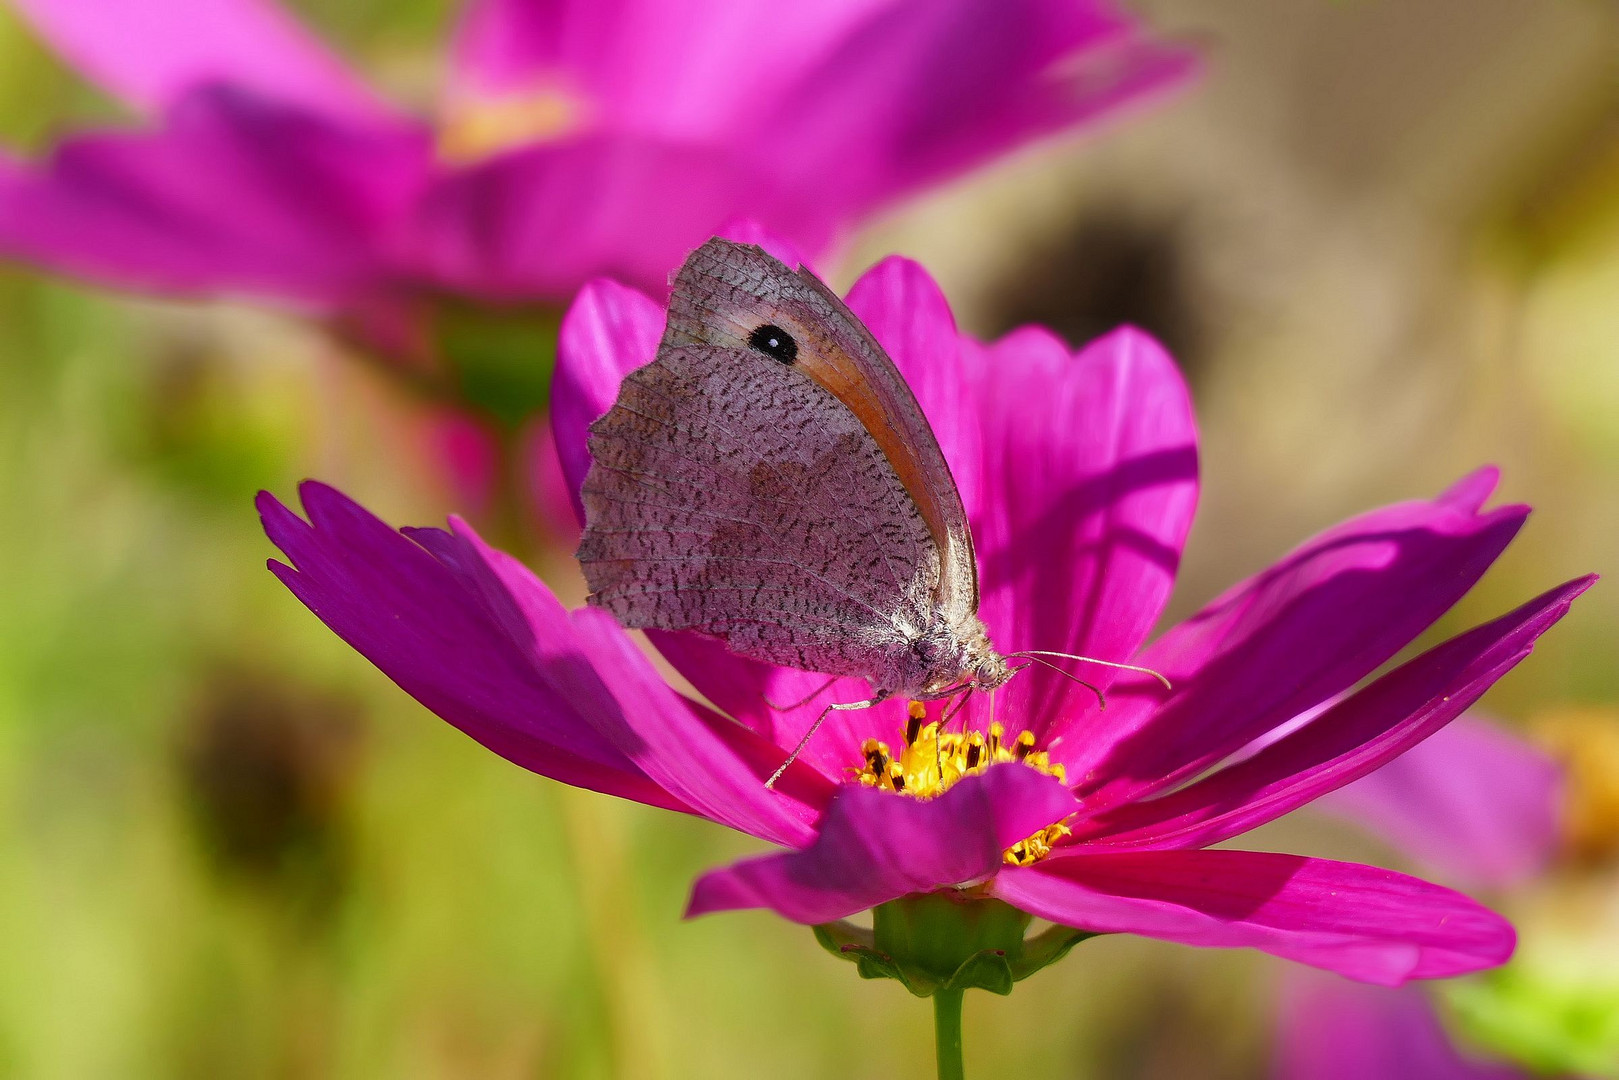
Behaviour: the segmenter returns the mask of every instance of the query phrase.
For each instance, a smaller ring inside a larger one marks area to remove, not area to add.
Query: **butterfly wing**
[[[977,570],[969,527],[960,494],[934,434],[912,391],[879,343],[847,306],[808,269],[792,270],[760,248],[715,238],[695,250],[675,277],[663,347],[704,344],[746,349],[760,328],[779,328],[791,337],[797,349],[791,366],[836,398],[867,430],[920,514],[940,555],[941,571],[934,600],[952,625],[977,613]]]
[[[588,524],[578,553],[595,603],[632,627],[696,630],[724,639],[732,650],[769,662],[886,682],[888,666],[907,656],[918,629],[926,625],[939,577],[939,555],[926,524],[871,434],[839,400],[807,375],[755,350],[699,345],[661,348],[657,360],[627,375],[615,405],[590,428],[591,467],[582,490]]]

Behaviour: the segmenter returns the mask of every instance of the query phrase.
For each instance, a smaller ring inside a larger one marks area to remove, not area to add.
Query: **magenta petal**
[[[1144,652],[1139,661],[1166,673],[1176,688],[1166,699],[1155,683],[1138,677],[1118,682],[1106,719],[1088,724],[1054,754],[1068,765],[1092,805],[1105,806],[1137,798],[1194,776],[1285,722],[1349,687],[1395,654],[1463,595],[1517,533],[1528,509],[1511,505],[1482,514],[1448,494],[1437,501],[1402,503],[1356,518],[1311,540],[1274,567],[1235,587],[1188,621],[1171,630]]]
[[[774,233],[754,219],[746,217],[733,217],[720,225],[715,232],[716,236],[738,243],[756,245],[792,269],[807,267],[814,271],[814,263],[792,242]]]
[[[767,792],[762,783],[782,757],[735,724],[724,723],[667,689],[618,630],[592,614],[573,621],[544,586],[515,559],[489,548],[462,524],[451,533],[427,528],[399,534],[333,489],[308,482],[300,488],[310,520],[307,525],[267,493],[258,498],[267,533],[294,565],[271,562],[272,570],[314,613],[412,696],[449,722],[508,759],[556,780],[672,809],[694,811],[778,843],[805,842],[831,793],[828,785],[804,769],[779,791]],[[710,776],[694,782],[691,756],[699,756]]]
[[[363,305],[394,284],[386,247],[403,208],[414,199],[431,163],[424,134],[410,130],[344,126],[307,112],[217,88],[191,93],[170,110],[158,132],[87,135],[68,140],[42,167],[0,167],[0,253],[130,287],[191,293],[252,293],[326,310]]]
[[[841,35],[820,54],[801,48],[768,77],[777,94],[757,94],[730,117],[728,126],[785,149],[779,166],[849,208],[868,208],[977,165],[1017,145],[1108,112],[1185,76],[1190,56],[1135,36],[1131,23],[1106,4],[1068,0],[1012,0],[990,6],[970,0],[893,0],[862,6]]]
[[[1088,821],[1074,831],[1077,839],[1103,844],[1164,848],[1205,847],[1257,827],[1382,767],[1460,715],[1496,681],[1530,653],[1538,637],[1558,621],[1595,578],[1587,577],[1558,587],[1502,617],[1437,646],[1334,705],[1307,724],[1241,762],[1165,797],[1124,805]],[[1453,783],[1476,788],[1493,787],[1501,778],[1481,773]],[[1466,768],[1471,762],[1446,762],[1447,773]],[[1499,812],[1488,813],[1472,828],[1484,828]],[[1534,823],[1545,826],[1544,805]]]
[[[1120,35],[1058,63],[1048,77],[1029,81],[1007,93],[997,108],[977,111],[977,124],[961,126],[922,152],[900,162],[890,183],[900,191],[928,186],[1023,144],[1066,130],[1082,129],[1156,101],[1193,81],[1201,68],[1195,52],[1141,36]],[[951,108],[941,97],[938,104]]]
[[[593,659],[596,672],[619,702],[630,703],[614,736],[619,747],[652,778],[672,794],[711,819],[779,844],[803,846],[815,836],[812,826],[834,791],[831,784],[803,769],[807,789],[817,792],[821,805],[804,807],[791,797],[792,787],[773,791],[764,784],[785,755],[743,755],[725,735],[728,730],[737,741],[753,738],[746,728],[719,719],[705,724],[697,707],[671,690],[609,614],[587,607],[572,614],[572,622],[583,649]]]
[[[379,119],[389,111],[347,67],[276,4],[254,0],[15,0],[14,6],[75,67],[113,93],[138,106],[157,112],[188,91],[204,84],[225,83],[252,90],[288,104],[356,119]]]
[[[564,140],[529,145],[444,176],[422,202],[410,247],[414,263],[444,288],[515,302],[541,298],[566,299],[584,280],[607,275],[661,296],[686,254],[710,237],[721,224],[739,214],[779,223],[790,241],[814,249],[830,234],[832,209],[763,176],[723,145],[698,143],[635,132],[589,129]]]
[[[1069,652],[1117,662],[1130,661],[1161,614],[1173,584],[1198,497],[1197,436],[1189,395],[1174,362],[1155,340],[1132,328],[1122,329],[1095,341],[1074,356],[1051,335],[1033,328],[1014,333],[979,356],[975,382],[984,424],[984,495],[974,509],[973,522],[983,572],[981,613],[1003,653],[1028,648]],[[1037,667],[1002,689],[1001,716],[1042,718],[1036,735],[1049,744],[1073,727],[1100,723],[1092,695],[1069,681]],[[1103,666],[1058,662],[1103,689],[1113,683],[1118,673]]]
[[[1417,988],[1390,989],[1357,985],[1344,980],[1296,969],[1288,971],[1278,998],[1276,1080],[1528,1080],[1528,1074],[1505,1064],[1469,1059],[1451,1042],[1428,996]]]
[[[617,706],[572,643],[564,611],[536,580],[525,593],[526,607],[488,582],[492,572],[468,540],[433,530],[421,531],[437,550],[431,551],[392,529],[332,488],[308,481],[300,489],[310,521],[306,524],[266,492],[257,499],[267,534],[293,565],[271,562],[271,569],[317,616],[416,699],[476,739],[524,767],[566,782],[678,810],[685,807],[651,782],[585,716],[617,714]]]
[[[992,892],[1013,905],[1052,922],[1096,932],[1124,932],[1205,947],[1250,947],[1367,982],[1396,986],[1410,979],[1458,975],[1503,964],[1512,953],[1516,935],[1508,922],[1460,893],[1381,868],[1288,855],[1230,850],[1136,852],[1107,854],[1072,849],[1029,867],[1004,870],[993,883]]]
[[[545,5],[525,0],[468,0],[455,30],[451,51],[450,90],[455,95],[469,97],[492,97],[536,85],[557,67],[557,46],[565,34],[556,33],[557,4],[548,12]]]
[[[1560,771],[1554,760],[1508,732],[1473,715],[1466,715],[1377,771],[1324,797],[1315,807],[1363,825],[1421,864],[1462,884],[1501,888],[1523,880],[1542,870],[1557,846]]]
[[[1486,465],[1463,477],[1439,495],[1435,501],[1450,506],[1467,513],[1479,514],[1499,483],[1500,471],[1496,466]]]
[[[579,494],[590,464],[587,442],[589,425],[607,412],[616,399],[620,384],[627,373],[652,361],[663,332],[665,312],[654,300],[636,290],[607,279],[589,281],[579,292],[561,323],[551,402],[551,418],[557,453],[579,521],[584,521]]]
[[[674,6],[660,0],[471,0],[458,28],[453,55],[452,83],[456,91],[488,97],[520,94],[535,87],[562,86],[583,96],[605,121],[626,127],[712,138],[736,129],[737,116],[774,103],[786,83],[841,40],[869,3],[834,0],[814,4],[760,5],[724,0],[699,0]],[[775,152],[791,155],[791,145],[782,145]]]
[[[936,799],[918,800],[863,786],[847,786],[832,803],[815,844],[801,851],[759,857],[707,874],[696,883],[687,915],[764,906],[791,920],[811,925],[842,918],[904,895],[981,881],[1003,868],[1003,850],[1074,812],[1076,802],[1058,781],[1019,764],[1006,763],[964,779]]]
[[[860,678],[843,678],[829,684],[827,675],[760,663],[733,653],[721,642],[695,633],[651,631],[647,635],[658,650],[704,697],[769,741],[786,750],[794,749],[827,704],[865,701],[870,698],[870,686]],[[836,783],[848,779],[848,769],[863,764],[862,743],[871,736],[898,746],[905,723],[905,703],[895,699],[868,709],[831,712],[799,758]],[[770,705],[798,705],[789,709],[774,709]]]
[[[673,692],[610,615],[587,608],[566,615],[550,592],[517,559],[488,547],[466,524],[453,520],[454,533],[425,529],[405,531],[447,565],[459,568],[470,586],[502,612],[515,637],[528,638],[525,624],[535,627],[535,648],[543,653],[554,635],[567,651],[565,664],[556,670],[572,675],[583,660],[591,684],[584,689],[559,683],[556,691],[571,701],[600,684],[613,706],[581,711],[599,734],[684,807],[722,824],[780,844],[805,844],[834,791],[832,784],[808,767],[794,764],[773,792],[764,784],[785,758],[780,750],[744,728]]]
[[[717,167],[705,172],[665,150],[655,165],[620,162],[612,169],[554,185],[534,173],[467,193],[467,207],[489,207],[533,191],[530,209],[495,211],[499,218],[544,218],[560,241],[558,259],[588,262],[578,279],[610,271],[654,291],[680,254],[712,232],[719,219],[701,220],[710,212],[755,217],[811,254],[823,248],[843,224],[915,188],[983,163],[1023,143],[1114,110],[1180,78],[1189,68],[1189,54],[1154,43],[1110,6],[1090,0],[1017,0],[989,6],[976,0],[846,0],[815,4],[755,5],[716,0],[677,5],[631,0],[525,2],[521,0],[479,0],[470,7],[457,36],[449,89],[452,100],[521,102],[535,93],[571,99],[591,131],[674,147],[702,147]],[[486,239],[510,251],[540,250],[538,239],[505,241],[500,233],[539,232],[519,223]],[[634,227],[636,245],[610,233]],[[617,210],[609,222],[595,208],[602,202]],[[616,241],[620,262],[603,261]]]

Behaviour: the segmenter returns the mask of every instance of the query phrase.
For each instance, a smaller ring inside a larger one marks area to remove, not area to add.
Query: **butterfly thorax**
[[[912,640],[908,654],[897,663],[888,684],[876,686],[878,690],[888,690],[892,695],[926,700],[953,695],[968,687],[991,691],[1011,678],[1011,668],[989,641],[986,627],[975,615],[958,622],[939,617]]]

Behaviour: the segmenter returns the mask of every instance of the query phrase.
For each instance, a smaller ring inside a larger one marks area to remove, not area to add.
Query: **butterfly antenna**
[[[768,707],[775,711],[793,711],[808,704],[831,687],[842,676],[833,676],[803,699],[795,703],[785,705],[774,702],[766,695],[763,699]]]
[[[887,699],[890,695],[886,692],[877,695],[867,701],[830,704],[824,708],[785,760],[775,771],[765,783],[766,789],[771,789],[799,757],[810,741],[831,712],[863,709],[872,707]]]
[[[1107,705],[1105,694],[1100,688],[1035,655],[1026,652],[1017,654],[1012,654],[1029,660],[1033,664],[1039,664],[1076,683],[1091,691],[1095,696],[1101,709],[1106,709]],[[1026,670],[1027,666],[1015,670]]]
[[[1023,650],[1013,653],[1007,654],[1007,658],[1027,658],[1040,662],[1037,657],[1052,657],[1065,658],[1112,668],[1146,674],[1157,680],[1168,690],[1173,690],[1173,686],[1167,677],[1157,670],[1143,666],[1103,660],[1082,655],[1043,650]],[[1046,666],[1056,669],[1054,665],[1046,664]]]

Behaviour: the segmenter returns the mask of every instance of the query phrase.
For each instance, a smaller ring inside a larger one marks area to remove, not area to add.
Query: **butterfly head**
[[[980,622],[977,635],[969,640],[965,658],[967,679],[974,688],[984,690],[996,689],[1010,678],[1015,671],[1007,661],[990,643]]]
[[[967,689],[992,690],[1007,682],[1014,670],[990,642],[984,623],[973,615],[964,625],[951,626],[941,623],[914,643],[912,647],[920,670],[921,678],[914,694],[907,689],[906,695],[926,699],[952,697]]]

